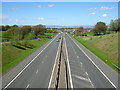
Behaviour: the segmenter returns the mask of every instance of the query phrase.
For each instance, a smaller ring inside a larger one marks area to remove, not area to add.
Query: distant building
[[[90,29],[84,29],[84,32],[90,32],[92,30]]]
[[[64,32],[70,32],[68,33],[73,34],[76,29],[64,29]]]

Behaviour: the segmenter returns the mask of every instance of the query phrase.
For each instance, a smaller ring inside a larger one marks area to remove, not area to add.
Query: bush
[[[107,32],[104,34],[111,34],[111,32]]]
[[[23,46],[27,48],[33,49],[34,47],[34,45],[29,42],[30,41],[25,40],[20,44]]]
[[[11,41],[11,45],[20,49],[26,50],[26,48],[24,46],[23,47],[19,41]]]
[[[35,46],[28,41],[26,40],[22,41],[21,42],[19,41],[11,41],[11,45],[21,49],[27,50],[25,49],[28,48],[33,49],[34,47]]]
[[[35,39],[35,37],[34,33],[30,33],[26,35],[25,38],[27,40]]]

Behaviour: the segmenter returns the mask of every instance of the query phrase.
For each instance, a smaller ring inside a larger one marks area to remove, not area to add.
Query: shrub
[[[23,47],[19,41],[11,41],[11,45],[20,49],[26,50],[26,48],[24,46]]]
[[[29,42],[30,41],[24,40],[22,43],[21,41],[21,45],[27,48],[33,49],[34,47],[34,45]]]
[[[35,39],[35,37],[34,33],[30,33],[26,35],[25,38],[27,40]]]
[[[28,48],[33,49],[34,47],[35,46],[28,41],[26,40],[22,41],[11,41],[11,45],[21,49],[27,50],[25,49]]]

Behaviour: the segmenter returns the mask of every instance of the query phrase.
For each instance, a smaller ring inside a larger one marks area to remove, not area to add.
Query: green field
[[[82,37],[74,36],[76,40],[77,40],[87,48],[100,58],[106,63],[110,66],[117,71],[119,71],[111,64],[114,64],[118,66],[120,66],[118,62],[118,33],[114,34],[110,34],[101,36],[84,36]]]
[[[46,36],[53,36],[55,34],[53,33],[45,33]]]
[[[20,62],[23,60],[32,53],[43,45],[54,36],[57,34],[48,33],[47,32],[45,36],[49,36],[52,35],[52,37],[50,38],[42,38],[30,40],[28,40],[26,41],[30,43],[29,44],[34,46],[34,48],[29,48],[28,46],[28,48],[21,45],[21,44],[16,47],[17,46],[13,46],[10,42],[3,42],[2,48],[1,46],[0,49],[0,53],[2,53],[2,66],[0,66],[1,69],[2,67],[2,74],[6,73],[8,71],[15,66]],[[23,41],[18,41],[21,43],[26,42],[25,40],[21,40]]]

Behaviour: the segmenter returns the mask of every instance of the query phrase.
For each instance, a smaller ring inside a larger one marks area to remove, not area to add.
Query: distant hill
[[[78,28],[82,26],[85,28],[93,28],[95,26],[91,25],[82,25],[70,26],[57,25],[44,25],[48,28]],[[21,27],[25,25],[17,25]],[[30,25],[33,26],[35,25]]]
[[[47,28],[77,28],[81,27],[80,25],[74,26],[67,26],[55,25],[46,25]],[[89,25],[85,25],[82,27],[86,28],[93,28],[95,26]]]

